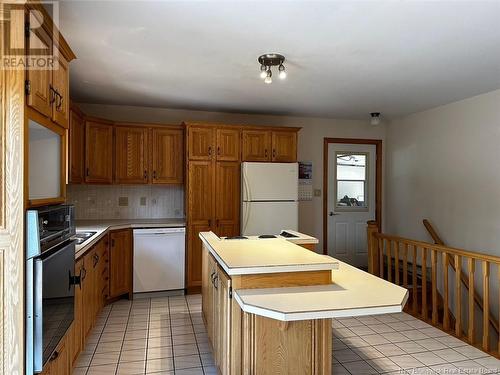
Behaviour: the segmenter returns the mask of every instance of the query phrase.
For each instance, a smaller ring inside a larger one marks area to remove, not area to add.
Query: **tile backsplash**
[[[184,218],[184,190],[183,186],[163,186],[141,185],[125,186],[127,185],[67,185],[67,203],[75,205],[75,219],[144,219],[167,218]]]

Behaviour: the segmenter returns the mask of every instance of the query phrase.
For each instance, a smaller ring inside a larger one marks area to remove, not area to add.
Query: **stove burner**
[[[260,235],[258,238],[262,239],[273,238],[278,238],[274,235]]]
[[[229,240],[241,240],[248,239],[248,237],[242,236],[230,236],[232,237],[227,237],[224,239]]]
[[[298,236],[285,231],[283,231],[279,234],[283,237],[290,238],[297,238]]]

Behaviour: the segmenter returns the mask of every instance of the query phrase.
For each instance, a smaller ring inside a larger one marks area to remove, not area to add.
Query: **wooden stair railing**
[[[432,238],[435,244],[446,246],[444,242],[437,233],[428,219],[424,219],[423,223],[428,232]],[[473,295],[474,301],[481,311],[484,311],[483,300],[482,296],[478,292],[474,290]],[[490,309],[489,314],[489,322],[492,326],[497,334],[499,334],[499,322],[494,316]],[[475,281],[469,279],[468,275],[467,275],[462,271],[460,275],[461,282],[466,289],[469,290],[469,285]],[[456,273],[456,271],[454,263],[450,257],[449,259],[449,264]],[[472,267],[475,267],[475,264],[472,264]]]
[[[420,241],[379,233],[377,223],[369,220],[367,229],[368,251],[368,272],[409,289],[411,298],[406,309],[409,313],[493,355],[500,357],[500,337],[493,343],[493,336],[490,330],[490,299],[495,297],[500,304],[500,293],[494,296],[490,294],[490,270],[492,266],[497,267],[498,283],[500,279],[500,257],[448,247],[443,245]],[[482,329],[479,333],[480,342],[476,342],[475,323],[475,293],[474,276],[477,272],[481,273],[483,293]],[[467,283],[466,301],[462,304],[462,270],[463,264]],[[449,283],[449,266],[451,260],[454,268],[453,287]],[[454,296],[455,306],[461,306],[452,310],[450,296],[452,292]],[[438,290],[438,282],[443,287],[441,299]],[[466,316],[462,316],[462,305],[465,306]],[[476,263],[480,266],[476,271]]]

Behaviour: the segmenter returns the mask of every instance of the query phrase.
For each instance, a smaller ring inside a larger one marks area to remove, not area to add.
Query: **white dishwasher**
[[[137,229],[133,229],[134,243],[133,286],[134,293],[163,291],[185,289],[185,227],[171,228]]]

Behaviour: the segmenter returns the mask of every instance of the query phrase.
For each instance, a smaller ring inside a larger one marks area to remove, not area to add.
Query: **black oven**
[[[27,310],[26,319],[27,334],[26,345],[27,374],[41,372],[45,363],[59,354],[55,350],[58,344],[74,320],[74,286],[79,283],[79,277],[75,275],[75,243],[71,238],[75,233],[73,207],[66,205],[27,211],[27,248],[26,283]]]

